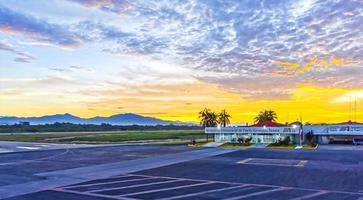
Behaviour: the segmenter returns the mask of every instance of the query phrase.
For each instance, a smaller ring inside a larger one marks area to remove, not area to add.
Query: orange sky
[[[218,112],[224,108],[231,114],[233,123],[252,122],[258,112],[268,109],[277,111],[279,123],[296,121],[301,114],[304,122],[340,122],[350,120],[363,121],[363,56],[363,33],[359,27],[363,23],[361,14],[363,3],[359,1],[318,1],[312,0],[276,1],[234,1],[230,2],[218,1],[96,1],[92,0],[44,1],[24,1],[2,0],[0,4],[0,116],[39,116],[53,114],[69,113],[82,117],[105,116],[129,112],[163,119],[198,122],[198,112],[206,107]],[[357,107],[354,111],[355,99]]]
[[[304,122],[339,122],[356,119],[361,120],[363,116],[359,106],[362,102],[361,99],[363,91],[357,90],[337,89],[339,88],[328,89],[305,86],[300,86],[293,90],[293,94],[290,99],[282,100],[247,100],[243,98],[243,95],[227,92],[215,85],[197,81],[189,84],[166,86],[159,85],[151,86],[144,86],[139,89],[134,88],[134,91],[120,90],[109,91],[101,94],[104,98],[96,98],[92,99],[82,96],[75,96],[72,98],[59,96],[58,98],[47,98],[48,94],[21,93],[21,95],[11,94],[0,94],[0,105],[6,105],[1,107],[1,111],[9,115],[24,116],[40,116],[46,114],[64,113],[66,112],[83,117],[104,116],[120,113],[132,112],[148,116],[157,117],[162,119],[188,121],[198,121],[198,112],[205,107],[218,111],[225,109],[232,115],[231,123],[237,123],[246,122],[251,123],[258,112],[265,109],[271,109],[277,112],[279,122],[289,122],[297,120],[301,113]],[[357,100],[357,110],[356,115],[348,110],[353,110],[354,104],[354,97],[359,97]]]

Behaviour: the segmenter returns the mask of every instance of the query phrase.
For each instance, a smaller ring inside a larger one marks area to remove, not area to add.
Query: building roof
[[[338,125],[363,125],[363,123],[355,122],[354,122],[350,120],[349,121],[335,124]]]
[[[286,125],[275,122],[271,121],[267,121],[265,122],[258,123],[250,126],[253,127],[265,127],[263,126],[268,127],[281,127]]]

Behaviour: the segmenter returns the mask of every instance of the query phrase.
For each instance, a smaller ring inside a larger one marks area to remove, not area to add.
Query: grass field
[[[283,145],[278,145],[270,144],[265,147],[269,148],[284,149],[295,149],[296,145],[295,144]]]
[[[205,135],[203,131],[194,130],[186,131],[171,131],[131,131],[109,132],[99,132],[77,133],[46,133],[38,134],[40,133],[28,134],[4,134],[0,135],[0,141],[10,141],[33,142],[63,143],[114,143],[131,141],[154,140],[186,140],[190,141],[192,139],[204,139]]]

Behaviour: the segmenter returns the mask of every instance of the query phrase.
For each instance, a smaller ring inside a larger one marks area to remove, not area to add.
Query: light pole
[[[292,128],[296,130],[296,128],[298,128],[299,138],[299,146],[296,147],[296,149],[301,149],[302,147],[302,134],[303,134],[301,129],[301,125],[297,126],[298,125],[294,124],[293,123]]]

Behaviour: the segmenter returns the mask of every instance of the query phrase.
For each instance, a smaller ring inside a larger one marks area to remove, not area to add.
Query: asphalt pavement
[[[0,168],[1,176],[0,189],[13,186],[27,186],[26,190],[31,189],[27,194],[9,196],[8,200],[22,200],[63,199],[70,200],[81,199],[89,200],[134,199],[236,199],[363,199],[363,154],[358,150],[345,149],[297,150],[287,150],[252,148],[248,149],[198,148],[192,148],[180,145],[136,145],[130,146],[87,148],[4,154],[0,158]],[[51,184],[44,190],[38,188],[33,183],[47,183]],[[51,185],[55,182],[60,184]],[[41,159],[40,161],[31,161]]]

